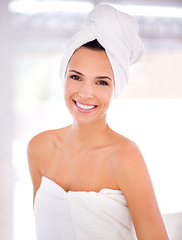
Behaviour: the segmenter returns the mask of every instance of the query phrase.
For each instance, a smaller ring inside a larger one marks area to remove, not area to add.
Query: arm
[[[122,159],[118,160],[117,165],[116,180],[119,187],[124,194],[130,210],[136,233],[139,240],[168,240],[168,238],[164,224],[159,210],[150,178],[147,168],[141,153],[135,144],[130,142],[128,145],[124,154],[122,152]]]
[[[28,161],[30,174],[31,176],[33,187],[33,204],[34,202],[36,193],[40,186],[42,178],[41,167],[41,160],[43,157],[44,152],[41,146],[42,144],[42,134],[40,134],[36,136],[29,142],[27,152]]]

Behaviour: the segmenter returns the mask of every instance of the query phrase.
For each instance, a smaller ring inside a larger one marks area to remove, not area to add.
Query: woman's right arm
[[[29,169],[32,181],[33,187],[33,204],[34,202],[36,193],[40,186],[42,178],[41,169],[41,160],[43,157],[44,153],[42,147],[41,149],[42,141],[41,142],[42,137],[40,133],[39,135],[36,136],[29,142],[27,152],[28,161]]]

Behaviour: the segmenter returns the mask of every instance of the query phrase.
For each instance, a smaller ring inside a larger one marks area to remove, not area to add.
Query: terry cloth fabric
[[[136,236],[129,210],[124,195],[120,190],[116,190],[105,188],[99,192],[89,191],[91,192],[81,191],[70,191],[66,192],[63,188],[48,178],[44,177],[43,176],[40,188],[37,192],[35,199],[34,208],[35,220],[37,232],[37,240],[114,240],[136,240]]]
[[[66,50],[63,56],[60,68],[60,75],[64,85],[65,80],[64,78],[67,65],[72,55],[75,51],[77,49],[87,42],[97,39],[100,44],[104,47],[111,64],[113,70],[115,81],[115,87],[114,98],[119,97],[122,91],[125,87],[128,81],[129,75],[129,68],[131,64],[135,63],[140,60],[143,54],[144,50],[144,46],[138,34],[138,25],[135,19],[131,16],[117,10],[111,6],[106,4],[99,4],[92,10],[88,16],[86,24],[83,28],[74,35],[67,46]]]

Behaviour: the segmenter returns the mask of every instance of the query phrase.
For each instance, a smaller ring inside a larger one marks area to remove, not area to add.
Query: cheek
[[[115,88],[111,87],[106,90],[108,91],[103,91],[102,93],[102,97],[104,101],[110,103],[110,102],[113,98],[114,93],[114,89]]]
[[[64,94],[65,98],[68,97],[75,92],[75,87],[73,83],[70,82],[72,81],[66,80],[64,88]]]
[[[102,106],[107,108],[109,107],[111,102],[113,98],[113,90],[111,89],[107,89],[107,91],[103,89],[103,91],[101,91],[100,90],[99,95],[97,95],[98,98],[102,105]]]
[[[71,88],[70,87],[67,81],[66,80],[64,87],[64,98],[67,106],[68,102],[68,101],[70,97],[72,94]]]

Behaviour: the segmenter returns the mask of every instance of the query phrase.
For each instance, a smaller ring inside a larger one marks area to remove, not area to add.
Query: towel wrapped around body
[[[104,188],[100,192],[72,191],[67,192],[53,181],[43,176],[41,185],[36,195],[34,206],[35,217],[38,240],[94,240],[137,240],[129,210],[124,195],[120,190],[116,190]]]

